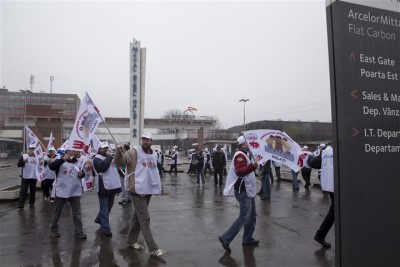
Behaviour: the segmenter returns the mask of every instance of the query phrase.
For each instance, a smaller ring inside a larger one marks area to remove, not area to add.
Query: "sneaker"
[[[156,257],[160,257],[166,254],[167,252],[166,250],[158,249],[156,250],[152,252],[151,251],[151,255]]]
[[[218,238],[222,245],[225,250],[229,253],[231,252],[231,250],[228,243],[227,243],[220,237],[218,237]]]
[[[50,236],[53,237],[60,237],[60,234],[57,232],[50,231]]]
[[[51,198],[50,203],[54,203],[55,202],[53,198],[52,200]]]
[[[75,234],[75,237],[81,239],[86,239],[87,237],[87,235],[85,233],[81,232],[82,233]]]
[[[23,211],[24,209],[24,207],[19,206],[18,209],[18,211]]]
[[[94,221],[96,224],[101,224],[100,220],[96,218]]]
[[[133,243],[130,243],[129,242],[128,247],[132,248],[136,250],[142,250],[146,248],[142,245],[136,242],[135,243],[131,244]]]
[[[325,238],[321,238],[316,235],[315,234],[314,239],[315,241],[319,243],[324,247],[327,248],[331,248],[331,244],[325,241]]]
[[[128,203],[125,201],[121,201],[117,203],[120,205],[124,205]]]

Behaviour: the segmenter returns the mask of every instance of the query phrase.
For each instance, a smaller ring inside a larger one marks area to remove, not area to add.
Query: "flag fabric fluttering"
[[[98,109],[93,102],[87,92],[86,92],[85,96],[82,101],[70,136],[69,141],[69,149],[87,152],[89,144],[99,124],[104,121],[104,117],[100,113]]]
[[[40,142],[38,138],[29,127],[25,125],[25,147],[27,152],[29,146],[33,144],[34,145],[36,146],[41,143]]]
[[[37,165],[35,169],[36,178],[40,181],[44,180],[44,156],[42,147],[38,138],[35,134],[29,127],[25,125],[25,133],[26,147],[27,151],[30,145],[34,145],[36,148],[34,149],[34,153],[37,160]]]
[[[53,136],[52,131],[51,131],[48,144],[46,149],[46,153],[44,154],[48,154],[49,150],[49,149],[54,148],[53,143]]]
[[[271,159],[276,162],[281,163],[285,165],[294,171],[298,172],[300,168],[298,164],[299,157],[302,153],[301,147],[284,132],[278,130],[262,129],[256,130],[251,130],[243,132],[245,138],[251,152],[256,161],[260,164],[262,164]]]

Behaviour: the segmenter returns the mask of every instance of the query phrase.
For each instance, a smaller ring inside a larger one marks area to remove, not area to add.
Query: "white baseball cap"
[[[53,147],[55,146],[50,146],[48,149],[48,151],[55,151],[57,150]]]
[[[33,143],[29,145],[28,148],[32,148],[35,149],[36,147],[35,143]]]
[[[240,136],[237,140],[238,141],[236,141],[238,145],[240,145],[244,143],[245,143],[246,140],[245,140],[244,136]]]
[[[153,140],[152,139],[152,134],[150,133],[143,133],[141,138],[145,138]]]
[[[99,146],[101,148],[108,148],[109,146],[110,145],[106,142],[101,142]]]

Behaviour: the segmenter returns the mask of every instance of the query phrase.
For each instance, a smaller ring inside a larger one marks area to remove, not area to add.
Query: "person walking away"
[[[223,186],[223,170],[226,165],[226,161],[225,154],[221,152],[221,146],[217,146],[216,151],[213,152],[212,159],[212,163],[214,171],[214,179],[215,185]],[[218,178],[219,175],[219,180]]]
[[[118,170],[113,160],[109,146],[107,142],[101,142],[100,147],[98,153],[93,160],[93,166],[96,176],[97,191],[98,196],[100,209],[94,222],[101,225],[102,231],[106,236],[112,236],[112,234],[109,219],[109,215],[113,206],[115,197],[116,194],[121,192],[121,184],[119,176]]]
[[[321,224],[314,237],[314,240],[321,244],[324,248],[330,248],[332,244],[326,242],[325,238],[329,231],[333,225],[335,220],[334,215],[334,187],[333,154],[333,148],[330,146],[326,146],[321,149],[321,187],[323,192],[328,192],[330,197],[331,203],[328,213]]]
[[[239,216],[225,233],[218,237],[219,240],[226,251],[230,253],[231,250],[229,245],[241,229],[244,228],[244,231],[242,241],[242,245],[258,245],[259,241],[253,238],[256,222],[256,209],[255,205],[256,187],[256,180],[254,170],[257,170],[258,162],[251,162],[249,155],[248,145],[243,136],[240,136],[237,140],[238,149],[234,155],[227,177],[226,184],[224,190],[224,195],[227,196],[232,195],[232,189],[236,198],[239,203],[240,211]]]
[[[207,175],[207,170],[208,170],[210,175],[214,174],[213,173],[211,169],[211,155],[206,147],[205,149],[204,157],[205,161],[204,174]]]
[[[177,175],[177,169],[178,153],[174,150],[172,151],[171,160],[171,166],[169,171],[170,175],[174,169],[175,171],[175,175]]]
[[[25,202],[28,192],[28,187],[30,192],[29,199],[29,205],[32,209],[35,204],[35,199],[37,179],[35,171],[38,163],[34,153],[34,149],[36,148],[36,144],[31,144],[28,148],[28,154],[22,154],[17,164],[18,167],[22,167],[21,183],[19,200],[18,207],[19,211],[22,211],[24,208]]]
[[[122,148],[120,147],[116,150],[115,159],[117,166],[127,165],[127,168],[129,189],[130,191],[135,210],[129,230],[128,235],[128,246],[134,249],[140,250],[145,248],[137,242],[140,232],[142,232],[149,251],[152,256],[160,257],[166,254],[165,250],[160,249],[154,240],[150,227],[150,214],[148,208],[152,195],[157,195],[161,194],[161,182],[157,167],[157,157],[155,153],[151,148],[152,142],[152,135],[149,133],[144,133],[141,138],[141,145],[122,153]]]
[[[270,199],[271,193],[270,177],[272,172],[271,165],[271,160],[267,160],[261,167],[260,173],[261,175],[261,188],[259,193],[258,194],[260,195],[260,199],[263,200]]]
[[[301,172],[303,178],[305,182],[305,184],[304,186],[306,190],[309,190],[309,188],[311,185],[311,175],[312,169],[308,166],[307,162],[310,157],[313,157],[313,153],[309,151],[308,150],[308,146],[304,146],[302,149],[302,155],[300,155],[299,162],[300,160],[302,161],[302,165]]]
[[[281,174],[280,169],[282,165],[281,163],[274,161],[272,161],[272,163],[274,167],[277,178],[276,182],[277,180],[277,182],[281,182],[282,178],[281,180]]]
[[[45,178],[41,183],[44,199],[46,201],[54,202],[54,197],[53,199],[50,195],[50,190],[52,190],[54,181],[56,177],[56,175],[54,171],[50,170],[49,165],[52,162],[56,160],[56,151],[55,149],[52,145],[48,150],[48,154],[45,156],[44,161],[44,178]]]
[[[67,202],[70,204],[73,218],[74,225],[75,237],[81,239],[86,239],[86,235],[83,231],[82,227],[81,210],[81,205],[80,201],[83,190],[82,187],[81,178],[85,177],[84,172],[79,170],[79,166],[78,159],[80,155],[79,151],[67,149],[63,157],[49,164],[49,168],[57,173],[54,185],[55,195],[55,203],[52,214],[50,229],[50,237],[60,237],[59,230],[58,232],[59,227],[58,223],[63,207]]]
[[[201,179],[203,187],[205,184],[203,169],[204,163],[204,156],[202,152],[199,148],[196,148],[196,150],[193,157],[194,158],[193,162],[197,180],[196,183],[199,184],[200,182],[200,177]]]

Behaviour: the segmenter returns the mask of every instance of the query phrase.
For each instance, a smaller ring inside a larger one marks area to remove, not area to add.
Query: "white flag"
[[[40,143],[38,138],[29,127],[25,125],[25,139],[26,145],[25,143],[26,149],[27,152],[29,146],[33,144],[33,145],[37,146]]]
[[[258,130],[252,130],[244,132],[244,136],[254,157],[258,162],[259,164],[263,164],[265,162],[270,159],[285,165],[297,173],[300,169],[298,165],[299,156],[302,154],[301,147],[294,141],[284,132],[278,130],[260,129]]]
[[[36,147],[34,151],[35,156],[37,163],[37,165],[35,169],[35,173],[38,180],[40,181],[44,180],[44,159],[43,150],[40,143],[38,138],[33,132],[30,128],[25,125],[25,131],[26,147],[26,151],[30,145],[35,145]]]
[[[93,102],[87,92],[82,101],[69,139],[69,144],[68,148],[70,149],[87,152],[90,140],[91,140],[100,122],[104,121],[104,119],[101,115],[98,109]]]
[[[35,170],[36,176],[37,177],[38,181],[42,181],[45,179],[44,176],[44,155],[43,150],[40,144],[38,144],[35,149],[34,152],[35,156],[37,160],[37,166]]]
[[[48,154],[49,150],[50,149],[54,149],[53,142],[53,136],[52,131],[51,131],[48,144],[46,150],[46,154]]]

